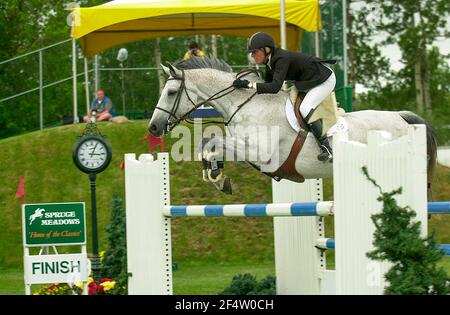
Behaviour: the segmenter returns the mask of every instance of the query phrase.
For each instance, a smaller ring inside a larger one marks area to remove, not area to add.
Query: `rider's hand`
[[[236,88],[250,88],[250,82],[247,80],[236,79],[233,83],[233,86]]]

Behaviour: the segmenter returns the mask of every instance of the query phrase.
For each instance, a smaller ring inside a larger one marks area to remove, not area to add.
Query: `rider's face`
[[[251,52],[251,57],[255,60],[256,64],[264,64],[266,57],[265,53],[263,49],[256,49]]]

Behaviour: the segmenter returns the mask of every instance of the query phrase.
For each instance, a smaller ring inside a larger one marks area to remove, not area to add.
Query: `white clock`
[[[104,170],[109,164],[111,160],[112,155],[112,151],[110,146],[108,142],[103,138],[98,136],[88,136],[82,138],[75,144],[73,152],[73,158],[75,163],[79,169],[86,173],[98,173]]]

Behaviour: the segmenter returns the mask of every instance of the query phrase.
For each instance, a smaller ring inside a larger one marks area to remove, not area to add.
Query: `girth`
[[[282,165],[274,172],[262,172],[271,177],[277,181],[279,181],[282,179],[287,179],[292,181],[300,183],[305,181],[305,179],[302,175],[298,173],[295,167],[295,162],[302,148],[307,136],[307,132],[301,130],[297,135],[288,157]]]

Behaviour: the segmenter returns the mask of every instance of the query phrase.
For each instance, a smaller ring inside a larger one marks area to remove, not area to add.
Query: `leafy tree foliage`
[[[368,174],[367,168],[363,167],[364,174],[380,191],[380,196],[377,200],[383,203],[383,212],[370,216],[376,228],[374,235],[374,243],[375,249],[367,254],[370,259],[391,262],[392,266],[386,274],[385,277],[389,284],[385,289],[385,294],[408,295],[450,294],[450,280],[443,268],[437,266],[438,261],[444,256],[443,252],[437,250],[437,243],[433,233],[425,238],[421,238],[421,222],[413,222],[416,213],[408,207],[400,207],[394,197],[402,192],[402,188],[389,192],[383,192],[381,188]]]

